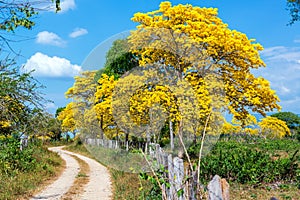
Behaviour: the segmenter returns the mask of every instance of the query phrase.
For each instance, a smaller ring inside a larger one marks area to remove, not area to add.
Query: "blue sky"
[[[64,97],[64,93],[73,83],[73,77],[80,69],[84,70],[88,68],[84,61],[98,45],[97,54],[99,65],[94,68],[102,68],[103,56],[110,43],[104,41],[113,36],[122,32],[135,29],[136,24],[130,20],[134,13],[157,10],[161,1],[155,0],[113,0],[109,1],[97,0],[62,0],[62,12],[56,14],[52,11],[42,12],[35,18],[36,26],[31,30],[17,30],[15,38],[27,40],[12,44],[14,49],[20,51],[22,56],[18,57],[18,63],[25,64],[27,69],[36,69],[34,76],[46,87],[42,92],[46,94],[46,98],[53,100],[53,104],[46,105],[50,112],[54,112],[57,107],[65,106],[68,101]],[[276,90],[281,100],[282,111],[291,111],[300,114],[300,21],[291,26],[286,25],[290,19],[286,6],[286,0],[255,0],[251,1],[233,0],[178,0],[171,1],[173,5],[190,3],[195,6],[206,7],[214,7],[219,9],[219,17],[233,29],[243,32],[250,38],[254,38],[264,46],[265,50],[260,54],[268,67],[254,72],[257,76],[263,76],[271,82],[271,87]]]

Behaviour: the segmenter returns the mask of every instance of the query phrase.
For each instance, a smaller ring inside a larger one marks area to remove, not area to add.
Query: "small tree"
[[[273,117],[275,117],[283,121],[285,121],[288,127],[291,131],[292,135],[293,137],[293,135],[300,138],[300,118],[297,114],[290,112],[281,112],[270,115]]]
[[[33,118],[31,117],[39,110],[43,110],[43,105],[46,101],[43,97],[39,90],[39,89],[43,88],[31,75],[30,73],[20,73],[18,68],[15,64],[13,60],[5,59],[0,62],[0,121],[3,125],[1,127],[6,129],[6,134],[11,134],[14,132],[19,132],[27,134],[33,132],[30,123]]]
[[[263,136],[266,138],[281,138],[286,136],[291,135],[290,131],[288,127],[285,122],[275,117],[271,117],[269,116],[265,118],[260,122],[258,123],[260,127],[262,136]]]

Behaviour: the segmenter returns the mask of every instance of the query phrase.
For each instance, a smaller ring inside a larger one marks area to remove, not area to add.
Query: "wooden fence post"
[[[168,171],[163,172],[164,176],[171,186],[168,189],[164,183],[162,190],[163,189],[167,196],[167,200],[195,200],[196,198],[198,186],[197,173],[189,170],[191,169],[184,170],[184,165],[183,160],[178,157],[173,158],[171,154],[166,154],[159,144],[151,144],[149,143],[147,147],[148,151],[146,154],[150,155],[151,158],[156,160],[158,169],[162,166]],[[218,175],[215,175],[208,185],[208,200],[229,200],[229,185],[225,179],[221,179]],[[128,152],[129,148],[129,142],[127,141],[123,143],[121,141],[98,139],[86,138],[85,140],[87,144],[92,145],[96,145],[101,146],[107,148],[123,148],[125,147]],[[184,179],[185,173],[189,178],[186,183]]]
[[[181,194],[177,193],[179,192],[184,189],[183,188],[184,171],[184,167],[183,160],[177,157],[176,156],[173,160],[174,164],[175,186],[176,191],[175,192],[176,197],[178,197],[178,200],[184,200],[183,192],[183,190]]]

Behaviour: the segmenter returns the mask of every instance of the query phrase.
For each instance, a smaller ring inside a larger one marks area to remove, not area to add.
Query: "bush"
[[[278,181],[299,181],[299,159],[299,143],[297,148],[292,149],[295,145],[283,142],[267,140],[268,145],[264,145],[262,141],[252,144],[246,143],[242,143],[232,140],[226,141],[219,141],[208,155],[202,159],[201,166],[201,182],[208,182],[216,174],[230,181],[236,181],[243,184],[246,183],[254,184],[271,183]],[[279,155],[274,149],[282,149],[288,147],[290,153],[284,157]],[[194,145],[189,150],[189,152],[196,155],[199,150],[199,145]],[[262,146],[262,149],[258,148]],[[270,151],[266,151],[267,148]]]
[[[0,172],[6,174],[11,175],[15,175],[20,171],[24,172],[33,169],[35,169],[37,164],[36,160],[33,156],[33,149],[31,148],[26,148],[21,151],[20,148],[20,141],[18,138],[12,137],[8,137],[10,138],[5,138],[0,141]]]
[[[5,137],[1,137],[0,140],[0,199],[14,200],[15,199],[29,199],[33,191],[43,182],[56,175],[60,173],[62,169],[62,161],[60,157],[57,153],[51,152],[44,146],[39,142],[30,141],[29,146],[20,151],[20,143],[19,139],[10,137],[10,138]]]

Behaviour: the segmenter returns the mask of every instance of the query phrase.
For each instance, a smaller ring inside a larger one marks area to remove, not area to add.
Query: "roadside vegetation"
[[[34,143],[30,143],[29,146],[21,151],[20,148],[20,144],[18,140],[12,137],[4,138],[2,137],[0,140],[0,199],[14,200],[17,199],[25,199],[31,196],[37,189],[41,188],[45,184],[50,182],[58,176],[64,168],[64,164],[61,158],[55,153],[48,151],[47,147],[43,146],[41,142]]]

